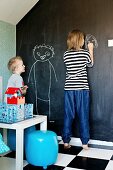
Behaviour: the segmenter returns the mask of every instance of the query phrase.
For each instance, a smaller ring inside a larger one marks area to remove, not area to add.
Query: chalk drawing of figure
[[[56,82],[57,80],[57,78],[55,70],[50,60],[54,55],[54,48],[51,46],[43,44],[44,45],[36,45],[33,49],[33,56],[35,60],[35,61],[32,66],[31,65],[30,71],[28,75],[28,83],[34,83],[34,87],[36,103],[36,110],[37,114],[39,113],[38,110],[38,102],[41,101],[44,103],[48,104],[48,113],[50,118],[50,100],[51,84],[52,74],[54,75]]]
[[[97,40],[94,35],[88,34],[87,34],[85,38],[85,48],[88,49],[88,43],[93,43],[94,48],[97,48],[98,47],[98,43]]]

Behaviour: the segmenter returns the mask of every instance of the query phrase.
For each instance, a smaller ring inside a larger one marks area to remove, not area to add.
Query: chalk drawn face
[[[49,60],[52,56],[53,58],[54,53],[54,49],[50,46],[46,45],[48,46],[44,45],[40,45],[38,46],[36,45],[33,50],[33,55],[36,61],[40,61],[43,62]]]

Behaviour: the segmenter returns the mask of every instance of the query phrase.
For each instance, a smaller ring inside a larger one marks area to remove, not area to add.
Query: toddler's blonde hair
[[[21,60],[23,59],[19,56],[14,56],[16,57],[11,58],[8,63],[7,66],[9,70],[13,73],[17,67],[17,60]]]

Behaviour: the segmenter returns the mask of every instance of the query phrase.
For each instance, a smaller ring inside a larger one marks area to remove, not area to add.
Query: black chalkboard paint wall
[[[95,63],[93,68],[88,70],[91,93],[90,125],[91,139],[104,140],[109,141],[113,141],[113,47],[108,47],[108,40],[113,38],[113,12],[112,14],[113,0],[96,0],[92,1],[86,0],[78,0],[80,1],[72,0],[63,0],[65,1],[57,0],[40,0],[32,10],[18,23],[16,28],[17,34],[17,55],[21,55],[23,59],[26,66],[26,73],[23,74],[24,81],[29,87],[28,92],[26,97],[26,101],[34,103],[35,113],[48,115],[48,119],[52,122],[54,130],[60,135],[62,130],[64,109],[64,92],[63,90],[65,78],[65,69],[63,61],[63,54],[66,49],[66,41],[68,32],[73,29],[76,28],[83,30],[87,34],[91,34],[95,36],[98,42],[98,47],[95,51]],[[45,50],[47,47],[49,52],[47,52],[48,58],[47,60],[43,62],[36,60],[35,55]],[[73,126],[73,134],[75,137],[79,137],[78,128]],[[36,52],[36,48],[40,48],[40,50]],[[44,48],[41,44],[45,44]],[[75,122],[77,126],[77,121],[75,121]]]

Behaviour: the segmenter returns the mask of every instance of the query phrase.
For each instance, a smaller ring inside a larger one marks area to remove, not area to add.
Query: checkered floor
[[[82,147],[73,145],[70,149],[66,150],[63,147],[62,141],[60,142],[59,143],[59,151],[58,158],[55,164],[50,166],[48,166],[47,170],[113,170],[113,150],[112,150],[108,148],[104,147],[104,150],[101,145],[98,149],[95,145],[91,146],[90,146],[89,150],[83,150]],[[23,170],[41,170],[44,168],[40,167],[36,167],[28,164],[29,165],[25,166]],[[6,155],[4,156],[7,157],[15,157],[15,153],[13,152]]]

